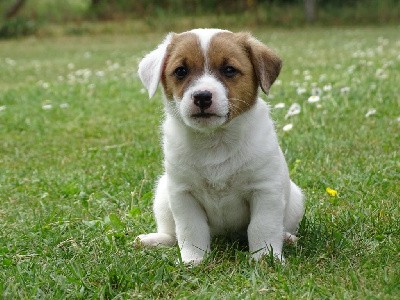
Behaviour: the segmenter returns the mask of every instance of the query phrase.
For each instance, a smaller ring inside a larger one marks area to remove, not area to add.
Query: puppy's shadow
[[[351,245],[346,232],[343,232],[337,224],[333,224],[329,219],[328,216],[320,216],[317,218],[310,218],[305,216],[301,222],[297,236],[299,238],[296,244],[291,245],[285,244],[283,251],[286,258],[295,257],[301,259],[321,260],[321,259],[338,257],[344,254]]]
[[[246,234],[237,235],[219,236],[213,238],[211,246],[212,250],[211,252],[211,256],[218,260],[223,257],[226,260],[235,261],[244,257],[250,259],[251,255],[249,252],[248,239]],[[299,237],[299,241],[294,243],[286,242],[285,240],[283,247],[283,253],[286,258],[290,259],[291,256],[295,256],[301,254],[301,251],[298,249],[303,247],[303,234],[306,234],[306,232],[303,228],[307,224],[303,224],[300,228],[297,237]]]
[[[218,259],[222,258],[229,261],[236,261],[240,257],[247,256],[249,251],[247,236],[243,235],[230,235],[226,236],[217,236],[212,239],[211,248],[212,248],[211,255],[214,259]]]

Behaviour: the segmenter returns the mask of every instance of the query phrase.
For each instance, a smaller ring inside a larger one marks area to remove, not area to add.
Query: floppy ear
[[[279,75],[282,66],[282,62],[280,58],[270,49],[265,45],[249,34],[247,34],[247,40],[246,42],[248,51],[261,88],[267,95],[271,86]]]
[[[164,40],[156,49],[149,53],[140,61],[138,71],[139,76],[143,84],[148,91],[150,99],[154,95],[158,86],[161,76],[163,67],[165,60],[168,47],[172,39],[173,33],[169,33]]]

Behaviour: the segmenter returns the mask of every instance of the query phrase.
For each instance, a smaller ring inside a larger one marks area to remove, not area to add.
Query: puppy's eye
[[[183,79],[187,76],[189,72],[188,68],[184,67],[185,66],[181,66],[177,68],[174,71],[174,75],[179,79]]]
[[[231,78],[235,76],[237,73],[238,75],[238,70],[232,66],[228,65],[227,66],[223,66],[220,71],[221,71],[222,74],[229,78]]]

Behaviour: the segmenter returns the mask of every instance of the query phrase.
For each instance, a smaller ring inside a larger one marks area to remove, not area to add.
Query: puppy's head
[[[143,58],[139,65],[139,75],[151,98],[154,94],[161,80],[167,102],[167,111],[177,114],[189,127],[200,130],[208,130],[220,127],[247,110],[255,103],[259,86],[266,94],[279,74],[281,67],[281,60],[266,46],[247,33],[234,33],[227,31],[215,29],[198,29],[178,34],[170,33],[158,47]]]

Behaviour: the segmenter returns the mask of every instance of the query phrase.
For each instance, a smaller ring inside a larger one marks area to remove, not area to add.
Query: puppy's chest
[[[222,235],[229,233],[244,231],[247,227],[250,219],[249,204],[249,193],[243,188],[228,184],[224,185],[212,185],[208,184],[202,189],[193,189],[192,194],[205,211],[212,235]]]
[[[249,204],[250,192],[248,189],[248,178],[242,174],[235,173],[228,176],[223,176],[211,168],[206,171],[203,168],[201,179],[192,185],[191,193],[204,209],[207,216],[212,235],[226,234],[228,232],[236,232],[246,230],[250,219]],[[206,174],[209,176],[204,176]]]
[[[195,172],[200,180],[195,183],[199,189],[203,189],[211,192],[217,194],[226,194],[236,187],[237,189],[238,185],[236,185],[245,179],[243,178],[239,178],[235,171],[230,169],[229,165],[213,165],[205,167],[195,167]]]
[[[251,151],[239,146],[232,149],[222,143],[218,147],[208,148],[181,147],[173,152],[167,152],[166,161],[166,170],[183,188],[188,190],[205,211],[212,235],[225,234],[229,232],[240,232],[246,229],[248,225],[250,217],[249,208],[249,201],[251,194],[251,184],[257,175],[254,171],[254,159]]]

